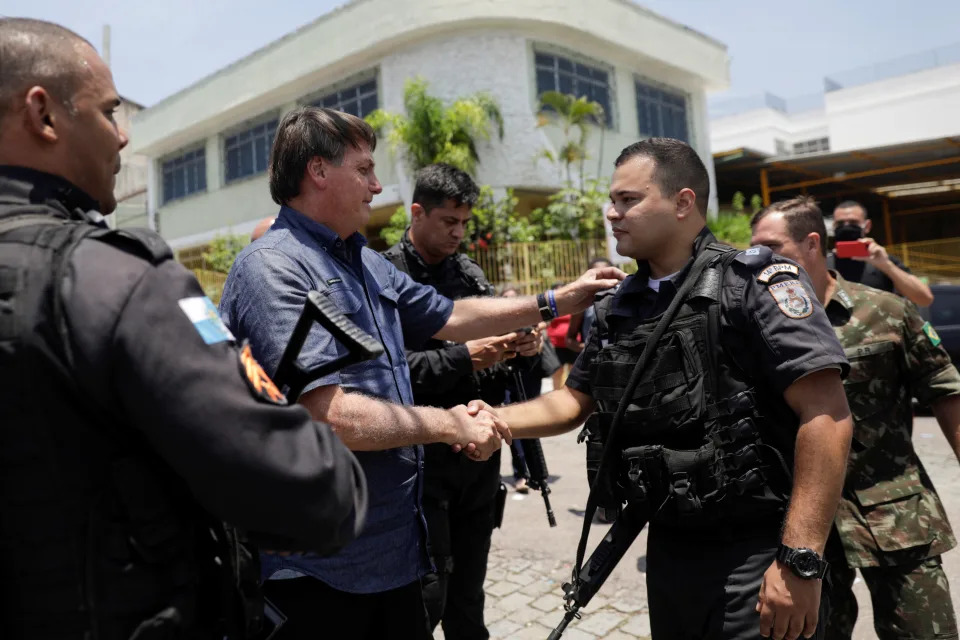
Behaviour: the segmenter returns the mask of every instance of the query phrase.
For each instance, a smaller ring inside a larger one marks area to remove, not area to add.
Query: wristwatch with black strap
[[[799,577],[803,579],[823,579],[829,567],[829,563],[813,550],[808,548],[793,548],[780,543],[775,559],[787,566]]]
[[[541,317],[545,322],[549,322],[556,317],[552,310],[545,293],[539,293],[536,297],[538,307]]]

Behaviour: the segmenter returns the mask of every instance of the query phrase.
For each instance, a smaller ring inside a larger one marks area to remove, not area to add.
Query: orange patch
[[[253,357],[249,344],[245,344],[240,352],[240,359],[241,367],[246,379],[257,398],[271,403],[283,405],[287,404],[287,400],[261,366]]]

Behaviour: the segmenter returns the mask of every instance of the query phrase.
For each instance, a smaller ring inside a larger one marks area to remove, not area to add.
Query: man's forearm
[[[793,488],[790,505],[783,529],[783,543],[792,547],[809,547],[822,554],[833,521],[844,482],[846,464],[852,432],[852,423],[849,415],[839,420],[828,414],[821,414],[813,417],[801,425],[796,442]]]
[[[480,297],[459,299],[454,304],[454,312],[447,324],[434,337],[460,343],[496,335],[506,334],[523,327],[537,324],[541,319],[535,296],[503,298]]]
[[[919,306],[925,307],[930,305],[933,301],[934,297],[930,288],[917,277],[907,272],[900,268],[889,259],[883,266],[877,266],[881,271],[890,278],[893,283],[896,292],[905,297]]]
[[[958,461],[960,461],[960,394],[939,399],[932,404],[932,409],[935,416]]]
[[[299,400],[311,413],[314,419],[327,422],[348,448],[354,451],[379,451],[397,447],[438,442],[454,444],[457,433],[453,416],[446,410],[427,407],[410,407],[389,403],[357,393],[347,393],[337,390],[334,394],[309,392]]]
[[[524,403],[508,405],[497,409],[497,412],[509,426],[514,438],[531,438],[548,437],[568,432],[580,425],[593,408],[593,404],[589,397],[566,387],[559,389]]]

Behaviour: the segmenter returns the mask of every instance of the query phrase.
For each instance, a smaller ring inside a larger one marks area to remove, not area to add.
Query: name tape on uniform
[[[795,265],[784,263],[776,263],[767,267],[761,271],[757,278],[757,283],[766,284],[776,275],[786,273],[791,274],[795,276],[799,275],[799,267]]]
[[[198,296],[178,300],[178,304],[187,317],[192,323],[206,344],[213,344],[225,341],[235,341],[235,338],[220,318],[216,308],[207,296]]]
[[[811,298],[799,280],[793,279],[769,285],[768,290],[773,297],[782,313],[788,317],[796,319],[801,319],[811,315],[814,308]]]

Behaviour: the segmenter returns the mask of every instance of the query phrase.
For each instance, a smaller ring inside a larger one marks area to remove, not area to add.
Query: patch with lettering
[[[757,283],[766,284],[774,277],[779,274],[790,274],[796,276],[799,274],[799,267],[795,265],[786,263],[776,263],[767,267],[761,271],[757,278]]]
[[[342,282],[342,279],[338,277],[335,278],[327,279],[326,284],[329,285],[338,284]]]
[[[225,341],[235,341],[235,338],[223,322],[211,300],[205,296],[197,296],[178,300],[178,305],[192,323],[206,344],[213,344]]]
[[[933,346],[939,346],[942,341],[939,335],[929,321],[922,326],[922,330],[929,340]]]
[[[244,344],[239,355],[241,371],[255,397],[263,401],[280,405],[287,405],[287,400],[253,356],[249,344]]]
[[[768,286],[768,290],[776,302],[782,313],[788,317],[796,319],[804,318],[811,315],[814,307],[811,299],[800,281],[794,279],[773,284]]]

